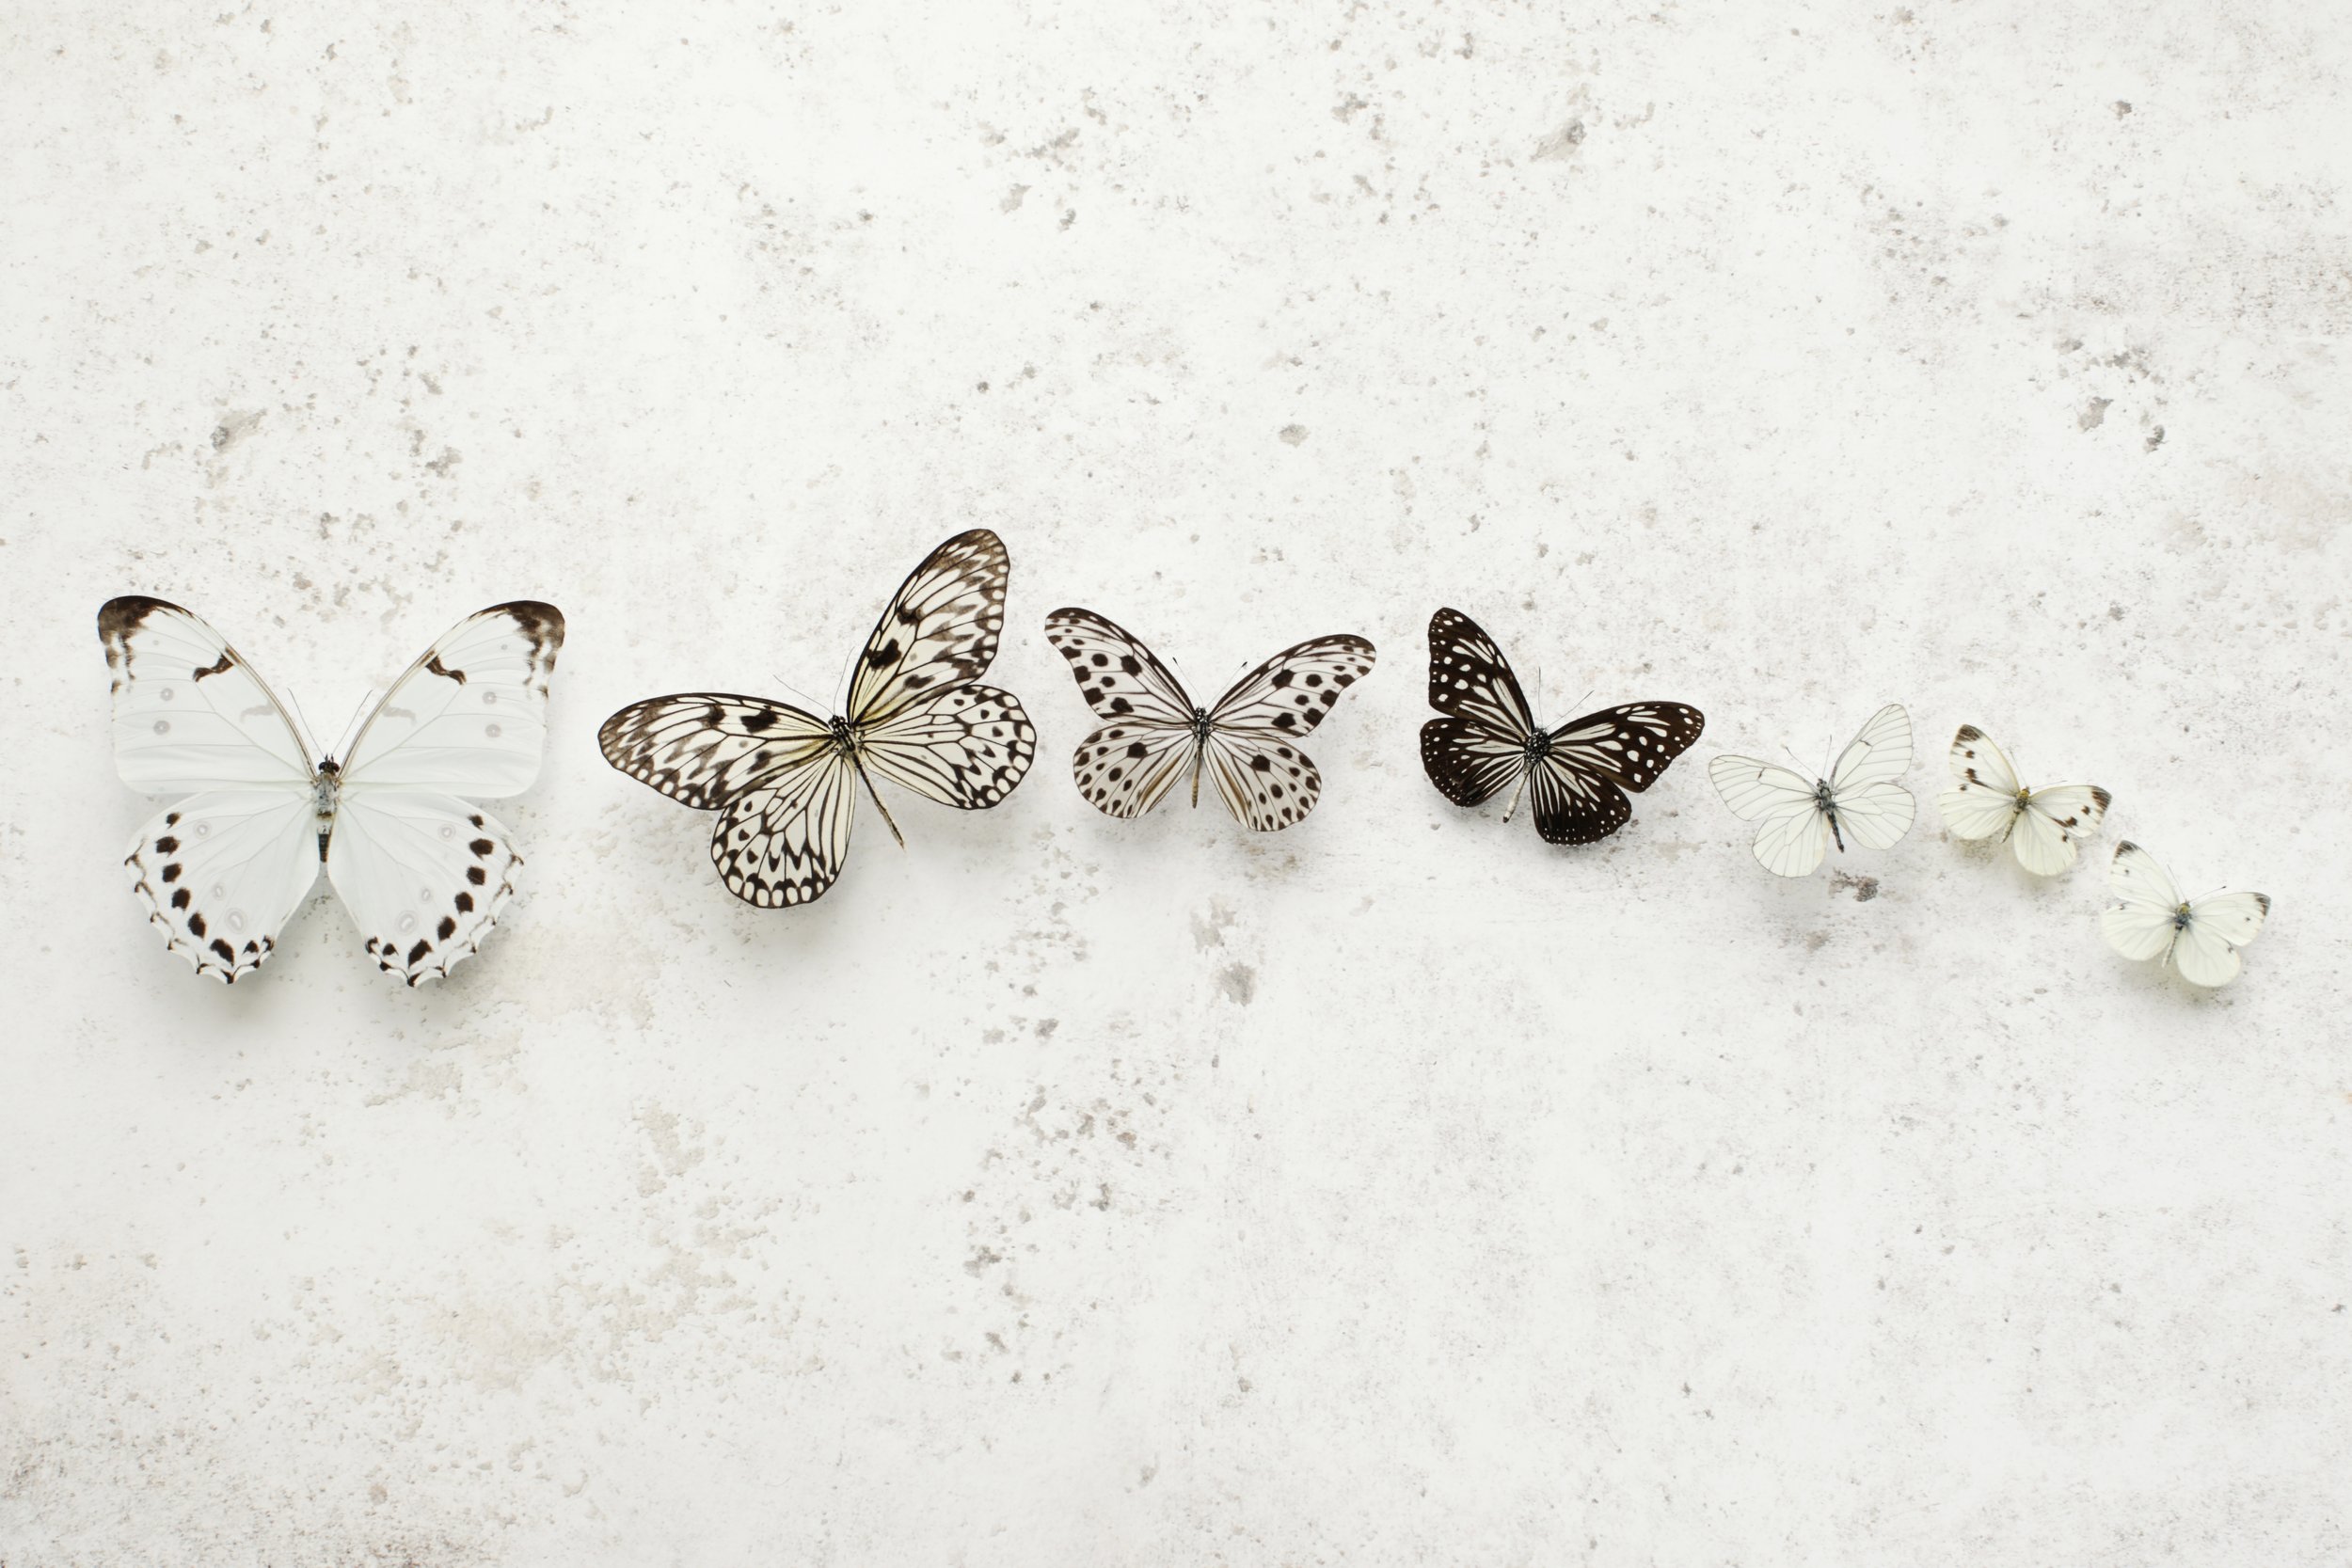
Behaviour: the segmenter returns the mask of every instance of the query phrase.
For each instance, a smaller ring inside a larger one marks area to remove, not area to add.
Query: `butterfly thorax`
[[[1540,729],[1530,733],[1523,744],[1523,751],[1530,763],[1539,762],[1549,756],[1552,750],[1552,739],[1549,733]]]
[[[2176,908],[2171,916],[2171,924],[2176,930],[2186,930],[2191,923],[2191,905],[2185,901]]]
[[[326,858],[338,809],[341,784],[340,764],[331,757],[321,760],[313,775],[313,807],[318,847],[322,859]]]
[[[832,748],[836,754],[847,756],[851,755],[861,747],[862,739],[861,728],[843,716],[834,716],[829,721]]]
[[[1189,721],[1189,727],[1196,745],[1205,745],[1210,736],[1212,727],[1210,714],[1205,707],[1196,705],[1192,710]]]

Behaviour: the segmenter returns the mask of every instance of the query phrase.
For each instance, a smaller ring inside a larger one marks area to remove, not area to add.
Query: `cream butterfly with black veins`
[[[1709,778],[1729,809],[1741,820],[1763,820],[1752,846],[1756,859],[1769,871],[1786,878],[1807,876],[1820,866],[1833,839],[1842,852],[1849,833],[1862,847],[1883,850],[1901,839],[1914,821],[1916,801],[1899,782],[1912,760],[1912,726],[1904,708],[1891,703],[1874,715],[1837,759],[1828,777],[1810,782],[1788,768],[1749,757],[1720,755],[1709,766]]]
[[[2022,866],[2036,875],[2050,876],[2071,867],[2078,857],[2077,841],[2094,834],[2112,799],[2103,786],[2085,784],[2058,785],[2037,790],[2025,785],[2000,748],[1974,725],[1963,725],[1954,736],[1949,760],[1954,784],[1937,797],[1940,809],[1953,835],[1967,840],[2005,837]]]
[[[2109,885],[2115,900],[2101,912],[2102,928],[2110,945],[2129,959],[2169,961],[2188,982],[2204,987],[2218,987],[2238,974],[2242,963],[2236,950],[2251,942],[2261,930],[2270,908],[2270,898],[2260,893],[2217,892],[2192,900],[2183,897],[2171,877],[2146,850],[2127,840],[2118,845],[2110,863]]]
[[[285,705],[217,632],[189,611],[153,597],[120,596],[102,606],[97,622],[112,675],[114,752],[124,782],[149,794],[186,796],[145,826],[125,861],[136,894],[173,950],[208,976],[231,983],[262,964],[324,866],[380,968],[414,985],[441,976],[477,950],[508,897],[520,862],[502,825],[464,800],[511,797],[531,786],[540,768],[551,674],[565,626],[553,606],[514,601],[471,615],[414,662],[370,712],[342,759],[320,756]]]
[[[1085,700],[1106,722],[1082,739],[1073,759],[1076,783],[1084,798],[1111,817],[1131,818],[1149,811],[1177,780],[1189,773],[1195,806],[1204,769],[1235,819],[1253,831],[1276,831],[1295,824],[1315,806],[1321,786],[1318,769],[1296,745],[1327,716],[1343,691],[1373,668],[1376,655],[1369,641],[1351,635],[1320,636],[1275,655],[1239,679],[1213,706],[1199,705],[1158,658],[1131,634],[1093,611],[1065,607],[1047,617],[1046,639],[1070,662]]]
[[[1549,730],[1538,728],[1507,659],[1477,625],[1456,610],[1439,609],[1429,623],[1429,702],[1443,716],[1426,722],[1420,735],[1425,774],[1440,792],[1460,806],[1478,806],[1507,786],[1512,790],[1503,819],[1514,814],[1522,789],[1532,789],[1534,818],[1540,837],[1552,844],[1593,843],[1617,832],[1631,816],[1626,791],[1645,791],[1702,733],[1705,721],[1699,710],[1677,703],[1643,702],[1599,710]]]
[[[991,665],[999,644],[1009,579],[1009,556],[994,532],[979,528],[940,545],[907,578],[884,610],[856,664],[844,713],[826,720],[777,700],[717,693],[680,694],[641,701],[615,713],[599,728],[599,745],[612,766],[691,808],[717,811],[710,855],[730,893],[755,906],[770,908],[805,904],[822,895],[838,877],[847,853],[860,784],[901,846],[905,842],[873,786],[876,776],[958,809],[985,809],[1000,803],[1022,780],[1034,755],[1034,731],[1017,697],[975,682]]]

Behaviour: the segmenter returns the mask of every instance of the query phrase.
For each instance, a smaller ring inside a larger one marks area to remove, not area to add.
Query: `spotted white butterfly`
[[[2235,977],[2242,964],[2236,950],[2251,942],[2260,932],[2270,907],[2270,898],[2260,893],[2217,892],[2192,900],[2183,897],[2171,877],[2147,851],[2130,841],[2119,843],[2110,863],[2109,887],[2115,900],[2101,911],[2102,928],[2110,945],[2129,959],[2169,961],[2186,980],[2202,987],[2217,987]]]
[[[551,674],[565,626],[555,608],[533,600],[505,603],[471,615],[420,657],[372,708],[342,759],[322,755],[282,701],[219,633],[189,611],[153,597],[125,595],[102,606],[97,625],[112,675],[114,748],[119,775],[137,790],[183,798],[144,826],[125,861],[135,891],[169,946],[200,973],[227,984],[250,973],[270,956],[284,925],[312,888],[322,864],[381,969],[413,985],[441,976],[477,950],[510,895],[520,859],[502,826],[464,798],[508,798],[531,786],[540,768]]]
[[[904,841],[871,782],[876,775],[944,804],[968,810],[994,807],[1021,782],[1034,755],[1034,730],[1017,697],[978,683],[999,647],[1009,570],[1008,554],[994,532],[981,528],[957,535],[938,546],[907,578],[884,610],[856,664],[844,714],[824,720],[781,701],[721,693],[691,693],[647,699],[615,712],[599,729],[600,747],[612,766],[691,808],[718,811],[709,854],[734,895],[762,909],[797,905],[820,897],[838,878],[848,848],[860,783],[901,846]]]
[[[1538,728],[1507,659],[1482,628],[1456,610],[1439,609],[1429,623],[1429,702],[1442,716],[1423,725],[1420,745],[1426,776],[1444,796],[1464,807],[1481,804],[1508,785],[1513,791],[1503,819],[1514,814],[1521,790],[1532,787],[1533,813],[1539,836],[1552,844],[1592,843],[1617,832],[1631,816],[1626,791],[1643,792],[1702,734],[1705,721],[1699,710],[1675,702],[1643,702],[1599,710],[1549,730]]]
[[[1809,782],[1789,769],[1751,758],[1723,754],[1710,763],[1709,778],[1730,810],[1742,820],[1763,820],[1752,846],[1756,859],[1769,872],[1790,878],[1810,875],[1820,863],[1833,838],[1842,853],[1848,833],[1864,847],[1885,850],[1900,839],[1913,824],[1916,801],[1899,782],[1912,759],[1912,726],[1904,708],[1891,703],[1872,717],[1836,760],[1828,778]]]
[[[2025,785],[2001,749],[1975,725],[1963,725],[1954,736],[1949,760],[1954,785],[1938,795],[1939,807],[1953,835],[1967,840],[2006,838],[2021,866],[2039,876],[2051,876],[2073,866],[2078,855],[2077,841],[2094,833],[2112,800],[2108,790],[2093,784],[2071,784],[2034,789]]]
[[[1131,634],[1093,611],[1067,607],[1051,613],[1045,626],[1047,640],[1069,660],[1085,700],[1105,722],[1078,744],[1073,766],[1081,795],[1106,815],[1128,819],[1149,811],[1179,778],[1190,773],[1192,800],[1197,807],[1200,776],[1206,770],[1234,818],[1255,832],[1277,831],[1297,822],[1316,805],[1322,783],[1314,764],[1295,745],[1327,717],[1343,690],[1374,668],[1375,649],[1361,637],[1343,634],[1314,638],[1275,655],[1243,676],[1214,705],[1199,705],[1155,656]]]

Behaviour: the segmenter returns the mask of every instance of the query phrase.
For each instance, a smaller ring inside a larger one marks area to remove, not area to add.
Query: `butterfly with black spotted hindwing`
[[[135,893],[172,950],[205,975],[230,984],[262,964],[324,866],[380,968],[414,985],[441,976],[476,951],[509,897],[520,861],[501,825],[465,800],[516,796],[533,783],[541,763],[551,674],[565,626],[554,607],[527,599],[491,607],[465,620],[414,661],[370,712],[342,759],[323,757],[284,703],[223,637],[187,610],[136,594],[107,601],[97,625],[112,676],[114,746],[119,772],[135,789],[184,798],[147,824],[125,860]]]
[[[1327,717],[1343,690],[1372,670],[1376,654],[1368,640],[1345,634],[1315,638],[1279,653],[1244,675],[1213,705],[1199,705],[1150,649],[1126,631],[1091,610],[1065,607],[1046,621],[1046,639],[1069,661],[1085,700],[1106,722],[1081,740],[1073,758],[1073,772],[1082,797],[1108,816],[1130,819],[1151,809],[1178,779],[1190,773],[1193,804],[1198,804],[1200,775],[1206,770],[1234,818],[1255,832],[1289,828],[1313,809],[1321,790],[1320,772],[1296,744]]]
[[[1555,845],[1593,843],[1617,832],[1631,816],[1627,791],[1644,792],[1700,736],[1706,721],[1699,710],[1678,703],[1641,702],[1600,710],[1550,729],[1538,728],[1509,664],[1492,640],[1470,618],[1453,609],[1439,609],[1429,623],[1429,702],[1442,716],[1425,722],[1420,736],[1424,769],[1433,785],[1456,804],[1474,807],[1510,786],[1505,820],[1515,812],[1521,789],[1532,790],[1534,822],[1541,838]]]
[[[2127,958],[2169,962],[2185,980],[2201,987],[2217,987],[2235,977],[2242,967],[2237,950],[2250,943],[2261,931],[2272,904],[2268,896],[2260,893],[2217,891],[2193,899],[2184,897],[2170,875],[2143,848],[2127,840],[2119,844],[2110,862],[2109,887],[2115,900],[2102,911],[2102,929],[2111,946]]]
[[[1009,571],[1008,553],[993,531],[977,528],[944,542],[907,578],[879,620],[856,663],[844,713],[826,719],[776,700],[707,691],[636,702],[611,716],[599,729],[599,745],[611,766],[690,808],[718,812],[708,852],[725,885],[738,897],[761,909],[801,905],[821,896],[840,876],[861,784],[901,846],[905,841],[873,786],[876,775],[946,805],[972,811],[995,806],[1022,781],[1034,755],[1034,729],[1016,696],[977,683],[999,648]]]

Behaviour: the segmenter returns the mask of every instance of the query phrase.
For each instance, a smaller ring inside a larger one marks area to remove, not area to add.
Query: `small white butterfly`
[[[1756,857],[1769,872],[1789,878],[1807,876],[1820,865],[1833,838],[1843,852],[1847,833],[1867,848],[1886,849],[1899,840],[1912,825],[1916,808],[1913,796],[1897,782],[1908,769],[1912,753],[1912,727],[1904,708],[1891,703],[1874,715],[1838,758],[1828,778],[1810,783],[1789,769],[1751,758],[1722,754],[1709,765],[1708,776],[1726,804],[1741,820],[1763,820],[1753,845]]]
[[[2101,927],[2111,947],[2128,958],[2169,960],[2185,980],[2202,987],[2218,987],[2237,975],[2242,963],[2236,951],[2258,936],[2271,905],[2267,895],[2257,893],[2217,892],[2196,899],[2183,899],[2172,878],[2145,849],[2128,841],[2118,844],[2110,866],[2109,884],[2116,900],[2101,911]]]
[[[368,714],[342,760],[322,757],[280,699],[215,629],[184,609],[149,596],[110,599],[97,618],[113,681],[113,735],[118,769],[126,784],[148,794],[187,797],[146,824],[125,860],[135,890],[168,945],[201,974],[229,984],[258,968],[324,866],[380,967],[413,985],[440,976],[477,950],[509,895],[520,860],[501,825],[457,796],[501,799],[528,789],[540,768],[551,672],[565,629],[559,610],[536,600],[506,603],[470,616],[418,658]]]
[[[1948,759],[1955,784],[1937,797],[1941,811],[1954,836],[1972,841],[2000,836],[2008,840],[2020,864],[2036,875],[2049,876],[2071,867],[2077,858],[2076,840],[2094,834],[2112,799],[2107,790],[2093,784],[2067,784],[2037,790],[2026,786],[2002,751],[1976,726],[1963,724],[1956,734]]]

